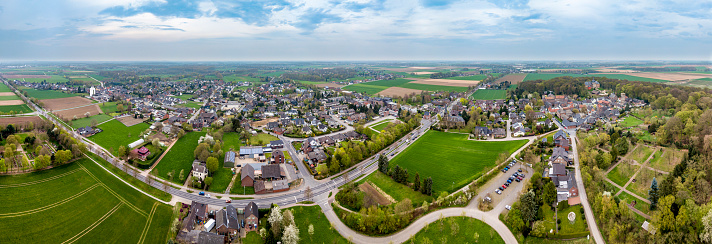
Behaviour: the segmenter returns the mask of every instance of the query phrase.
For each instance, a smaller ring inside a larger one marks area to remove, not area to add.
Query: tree
[[[293,223],[285,228],[282,239],[283,243],[288,244],[297,244],[299,241],[299,230]]]
[[[72,159],[72,155],[71,151],[67,150],[58,150],[55,154],[55,163],[58,164],[63,164],[67,162]]]
[[[121,145],[118,150],[119,150],[118,153],[119,157],[123,157],[127,155],[127,150],[125,146]]]
[[[537,203],[536,196],[534,192],[531,190],[521,196],[520,201],[521,202],[519,211],[521,215],[522,220],[526,223],[530,223],[536,220],[537,213],[539,205]]]
[[[420,189],[421,182],[420,181],[420,177],[418,172],[417,171],[415,176],[414,183],[414,191],[419,191]]]
[[[319,164],[316,168],[317,171],[319,175],[322,175],[329,172],[327,171],[329,170],[326,164]]]
[[[208,188],[212,185],[213,181],[213,177],[206,177],[204,181],[207,188],[208,186]]]
[[[703,229],[701,234],[700,232],[700,240],[705,243],[712,243],[712,210],[711,208],[703,218],[702,216],[702,221]]]
[[[542,194],[542,199],[544,203],[550,206],[556,201],[557,195],[556,188],[553,183],[552,181],[548,181],[544,186],[544,188]]]
[[[5,147],[4,157],[6,158],[10,158],[10,159],[14,158],[15,152],[14,148],[16,147],[12,144],[7,144]]]
[[[311,241],[314,233],[314,228],[313,224],[309,224],[308,229],[308,233],[310,237],[310,241]]]
[[[655,177],[654,177],[651,183],[648,200],[650,201],[650,210],[654,210],[656,209],[659,197],[659,190],[657,181]]]
[[[90,123],[91,127],[96,127],[98,123],[96,119],[92,119]]]
[[[182,168],[179,174],[179,180],[182,182],[184,182],[186,177],[184,172],[184,168],[183,170]]]
[[[181,125],[183,129],[187,132],[193,131],[193,126],[190,124],[186,122]]]
[[[282,225],[283,216],[280,207],[277,205],[273,205],[272,208],[268,217],[268,222],[270,223],[272,232],[276,236],[280,234],[282,230]]]
[[[118,104],[116,109],[118,110],[116,111],[123,112],[124,108],[123,104]]]
[[[424,194],[428,195],[432,195],[432,184],[433,182],[431,177],[429,177],[423,180],[423,184],[421,188],[421,192]]]
[[[313,194],[312,190],[311,190],[310,186],[306,186],[308,187],[304,190],[304,198],[310,201],[312,200]]]
[[[660,200],[658,208],[660,210],[653,214],[653,221],[658,230],[662,233],[666,233],[675,230],[676,225],[675,220],[676,222],[675,215],[672,210],[673,205],[675,205],[675,197],[669,195],[664,197]]]
[[[5,163],[5,159],[0,159],[0,172],[7,172],[8,169],[6,164]]]
[[[379,171],[380,171],[385,174],[387,174],[389,166],[389,162],[385,155],[381,154],[380,155],[378,159],[378,163]]]
[[[218,159],[214,157],[208,157],[206,161],[206,165],[211,175],[217,170],[218,170],[219,166]]]

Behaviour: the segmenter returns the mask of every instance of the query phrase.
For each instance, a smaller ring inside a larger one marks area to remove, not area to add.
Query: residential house
[[[265,165],[261,167],[261,178],[264,179],[268,179],[272,180],[277,179],[282,179],[281,169],[280,165],[276,164],[272,164],[268,165]]]
[[[284,152],[280,150],[277,150],[272,153],[272,158],[274,159],[274,163],[276,164],[280,164],[285,163],[285,157]]]
[[[215,214],[216,226],[217,233],[224,235],[232,236],[236,236],[238,234],[240,226],[237,210],[232,205],[228,204],[225,209],[221,209]]]
[[[282,140],[277,140],[273,141],[269,141],[271,142],[269,143],[271,148],[274,149],[279,149],[284,147],[284,144]]]
[[[258,229],[259,219],[258,206],[253,202],[251,202],[245,207],[244,212],[245,230],[246,232],[253,231],[257,231]]]
[[[251,164],[245,164],[241,169],[241,185],[244,186],[253,186],[255,178],[254,173],[255,171]]]
[[[142,147],[132,150],[132,154],[136,155],[137,158],[143,161],[145,161],[147,157],[148,156],[150,155],[150,151],[145,147],[142,146]]]
[[[201,179],[199,180],[204,180],[208,175],[208,171],[206,165],[197,161],[196,160],[193,164],[192,169],[192,176]]]

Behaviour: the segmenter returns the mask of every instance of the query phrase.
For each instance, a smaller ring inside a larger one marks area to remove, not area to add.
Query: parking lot
[[[480,192],[491,198],[491,206],[496,206],[504,200],[508,206],[510,205],[515,201],[533,173],[533,170],[520,162],[513,164],[506,172],[500,171],[496,177],[495,177],[482,187],[480,188]],[[524,176],[520,182],[513,180],[512,181],[507,188],[502,190],[501,194],[497,193],[500,187],[504,188],[503,186],[515,172],[519,174],[523,174]],[[520,168],[522,172],[519,172]]]

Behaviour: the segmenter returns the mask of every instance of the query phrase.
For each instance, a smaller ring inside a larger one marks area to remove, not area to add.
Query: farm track
[[[35,181],[29,182],[21,183],[6,185],[0,185],[0,189],[5,188],[10,188],[28,186],[41,183],[61,178],[68,175],[75,173],[82,170],[83,169],[76,169],[62,174],[47,178]]]
[[[110,193],[126,204],[135,211],[144,216],[145,217],[149,216],[148,215],[144,210],[142,210],[131,203],[124,198],[122,197],[107,186],[87,169],[82,165],[80,164],[81,167],[94,179],[100,184]]]
[[[140,238],[138,242],[139,244],[144,242],[149,229],[152,222],[155,211],[158,205],[158,202],[155,202],[148,217],[147,216],[147,221],[145,225]]]
[[[97,183],[86,189],[85,190],[70,197],[55,203],[38,208],[30,210],[22,211],[23,212],[10,213],[0,214],[0,218],[18,217],[36,213],[48,210],[61,205],[82,196],[92,190],[101,185],[100,183]]]

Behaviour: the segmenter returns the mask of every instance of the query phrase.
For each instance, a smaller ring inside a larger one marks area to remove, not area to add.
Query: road
[[[580,164],[577,146],[578,142],[576,135],[576,129],[564,129],[565,127],[562,126],[558,120],[554,119],[555,122],[559,128],[561,128],[565,131],[570,135],[572,141],[571,145],[574,156],[574,165],[576,173],[577,185],[582,206],[583,206],[586,217],[587,223],[591,234],[595,242],[601,244],[605,243],[604,239],[596,223],[596,220],[590,205],[588,201],[588,197],[584,186],[582,174],[581,173]]]

